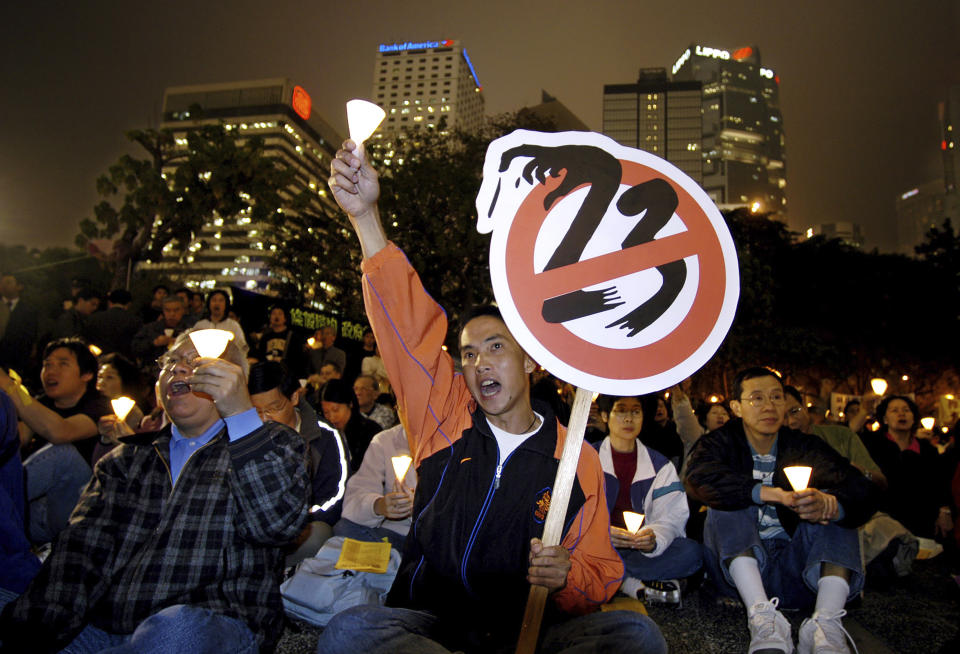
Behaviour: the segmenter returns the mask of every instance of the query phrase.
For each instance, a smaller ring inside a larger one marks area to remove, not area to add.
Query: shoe
[[[677,580],[665,580],[663,581],[648,581],[644,582],[645,587],[644,592],[644,600],[651,603],[659,603],[677,605],[681,605],[681,594],[680,585]]]
[[[850,654],[850,650],[847,646],[847,641],[854,645],[854,652],[857,652],[855,644],[849,634],[842,625],[841,619],[846,613],[845,609],[834,613],[816,612],[802,623],[799,633],[798,650],[799,654]]]
[[[748,654],[792,654],[793,648],[790,623],[777,609],[779,599],[773,598],[769,601],[755,603],[748,611],[748,625],[751,637]]]

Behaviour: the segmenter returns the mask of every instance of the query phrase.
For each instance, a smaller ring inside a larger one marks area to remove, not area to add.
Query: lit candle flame
[[[392,456],[392,462],[398,483],[402,483],[405,476],[412,462],[412,458],[408,455],[400,455],[398,456]]]
[[[360,99],[354,99],[346,102],[348,125],[351,139],[356,143],[358,148],[370,137],[384,119],[385,111],[374,103]]]
[[[190,332],[189,336],[195,347],[199,356],[205,358],[217,358],[223,353],[227,346],[228,342],[234,338],[234,334],[230,331],[217,329],[203,329]]]
[[[812,471],[811,466],[788,466],[783,469],[791,485],[795,491],[802,491],[807,488]]]
[[[96,357],[99,357],[102,353],[102,349],[97,346],[91,343],[88,347],[89,351]]]
[[[632,534],[636,534],[641,527],[645,519],[645,515],[629,511],[624,511],[623,514],[625,523],[628,531]]]
[[[126,396],[110,400],[115,414],[120,421],[124,421],[134,406],[136,401]]]

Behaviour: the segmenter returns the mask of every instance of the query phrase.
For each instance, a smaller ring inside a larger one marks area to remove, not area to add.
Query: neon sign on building
[[[423,49],[443,47],[452,47],[456,41],[449,39],[435,41],[413,42],[408,41],[389,44],[379,44],[378,49],[380,53],[389,52],[395,52],[416,49]]]

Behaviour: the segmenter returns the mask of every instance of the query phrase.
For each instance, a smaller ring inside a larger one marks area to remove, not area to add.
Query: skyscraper
[[[669,82],[664,68],[646,68],[640,70],[636,84],[613,84],[604,86],[602,132],[623,145],[644,150],[666,159],[677,166],[698,183],[703,184],[703,162],[701,154],[702,129],[701,106],[702,84],[698,81]]]
[[[296,170],[296,191],[311,190],[310,213],[320,216],[336,213],[336,206],[326,191],[331,161],[342,139],[328,123],[312,111],[311,100],[307,92],[287,79],[266,79],[254,81],[171,87],[164,91],[162,128],[173,130],[178,145],[186,147],[188,132],[205,125],[220,124],[240,137],[257,136],[264,138],[267,155],[278,159]],[[267,242],[266,225],[252,222],[249,215],[219,216],[203,227],[181,257],[172,244],[164,248],[164,260],[143,265],[161,271],[167,276],[190,287],[208,289],[227,286],[237,286],[260,293],[275,294],[282,280],[269,264],[274,255]],[[175,161],[165,172],[169,173],[176,165]]]
[[[387,113],[386,119],[372,138],[373,147],[387,148],[387,155],[395,139],[421,130],[438,129],[443,123],[448,128],[471,130],[479,128],[483,123],[484,101],[481,85],[466,50],[458,40],[443,39],[436,41],[385,43],[379,45],[374,68],[372,97]],[[385,163],[390,164],[389,155],[385,157]]]
[[[708,194],[720,205],[750,207],[756,211],[767,213],[784,220],[786,211],[786,168],[784,130],[779,103],[779,78],[772,69],[762,67],[759,50],[755,47],[742,47],[733,51],[691,44],[677,60],[672,69],[674,81],[699,81],[702,85],[703,133],[702,137],[703,185]]]

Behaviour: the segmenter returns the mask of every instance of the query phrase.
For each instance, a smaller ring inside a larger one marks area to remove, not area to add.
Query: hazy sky
[[[345,3],[264,1],[57,1],[36,0],[6,6],[0,35],[0,243],[43,246],[72,244],[80,219],[93,213],[96,177],[129,148],[122,132],[158,123],[163,90],[166,86],[289,76],[312,94],[314,109],[345,133],[344,101],[371,95],[376,45],[382,42],[455,38],[468,49],[484,89],[488,114],[508,111],[539,102],[541,89],[548,90],[595,130],[600,130],[603,84],[635,82],[640,67],[669,67],[691,42],[730,50],[743,45],[758,45],[764,65],[779,74],[786,140],[788,211],[793,228],[847,219],[863,224],[869,244],[890,250],[895,244],[894,197],[939,173],[937,104],[949,84],[960,83],[960,0],[752,2],[657,1],[525,2],[518,0],[377,2],[360,0]]]

